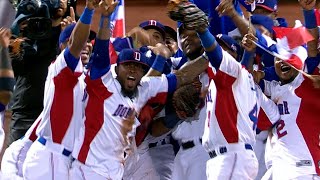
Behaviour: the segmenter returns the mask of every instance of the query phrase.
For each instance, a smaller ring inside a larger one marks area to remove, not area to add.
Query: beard
[[[122,86],[121,91],[122,95],[125,97],[130,97],[128,98],[132,99],[136,96],[137,92],[137,86],[134,90],[130,91],[132,90],[127,90],[123,87]]]
[[[117,76],[116,80],[117,79],[121,86],[121,94],[125,97],[130,97],[128,98],[133,99],[136,95],[138,90],[137,86],[133,89],[135,90],[127,90],[124,86],[125,82],[121,81]]]

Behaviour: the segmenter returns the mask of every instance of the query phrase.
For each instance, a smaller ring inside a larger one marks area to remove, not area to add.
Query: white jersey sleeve
[[[141,86],[139,87],[138,88],[139,92],[139,96],[135,104],[135,108],[138,110],[141,110],[143,106],[144,106],[146,102],[152,102],[157,103],[164,104],[166,101],[168,90],[168,81],[166,75],[161,75],[163,76],[151,77],[143,77],[140,82]]]
[[[230,76],[237,78],[240,75],[242,68],[241,64],[234,59],[229,53],[223,50],[222,49],[223,56],[219,69],[221,71],[229,75]]]
[[[260,108],[258,119],[258,129],[262,130],[266,130],[268,129],[280,119],[280,115],[279,110],[276,104],[264,94],[258,85],[256,85],[256,88],[258,97],[258,101],[260,104],[261,110]]]

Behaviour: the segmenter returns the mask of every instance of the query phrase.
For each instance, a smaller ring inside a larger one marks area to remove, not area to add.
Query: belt
[[[49,146],[48,145],[47,141],[48,142],[44,137],[39,137],[37,141],[41,143],[42,145],[47,146],[52,150],[59,149],[61,149],[61,147],[63,145],[57,144],[54,146],[60,146],[59,148],[50,148],[50,146],[52,147],[52,145]],[[61,153],[66,156],[69,157],[71,153],[72,152],[66,149],[64,147],[61,152],[60,150],[59,153]],[[54,144],[53,141],[52,144]]]
[[[221,155],[227,152],[228,152],[228,148],[226,146],[222,146],[220,147],[216,150],[210,151],[209,154],[210,158],[215,158],[218,154],[222,154]],[[249,144],[244,144],[244,148],[247,150],[253,150],[252,146]],[[230,149],[234,149],[236,148],[232,148]]]
[[[153,148],[160,145],[170,144],[171,143],[169,139],[167,141],[166,138],[165,138],[161,140],[153,143],[149,143],[148,147],[149,145],[149,148]]]
[[[186,150],[194,147],[195,145],[195,143],[192,139],[191,141],[187,141],[187,142],[181,144],[181,145],[184,151],[185,150]],[[200,143],[202,143],[202,139],[201,138],[199,139]]]

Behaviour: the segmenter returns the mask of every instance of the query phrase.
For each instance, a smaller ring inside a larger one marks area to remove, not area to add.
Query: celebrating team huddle
[[[277,5],[276,0],[243,1],[221,0],[214,8],[215,16],[201,7],[201,1],[169,0],[167,13],[172,20],[177,21],[177,29],[163,25],[157,20],[147,20],[128,32],[126,37],[112,37],[111,18],[119,5],[119,1],[111,0],[86,0],[86,5],[78,21],[76,21],[74,10],[70,7],[70,15],[61,20],[61,32],[58,39],[59,52],[49,66],[44,86],[43,110],[25,134],[6,148],[1,164],[1,179],[95,179],[137,180],[144,179],[192,180],[199,179],[219,180],[230,179],[320,179],[320,122],[319,118],[320,106],[320,63],[318,47],[319,32],[316,17],[315,0],[299,0],[305,19],[304,26],[298,20],[295,27],[288,27],[285,19],[276,17]],[[20,43],[26,40],[16,36],[14,41],[8,30],[0,28],[1,55],[0,72],[11,68],[11,58],[24,58],[26,53],[14,52],[14,43]],[[3,73],[0,76],[0,106],[3,115],[8,102],[1,93],[13,92],[13,74]],[[28,28],[23,29],[23,22],[32,16],[19,11],[14,23],[22,33],[28,32]],[[100,20],[97,34],[90,30],[94,13],[99,13]],[[240,5],[250,13],[248,19],[244,18]],[[21,1],[18,10],[23,9],[27,2]]]

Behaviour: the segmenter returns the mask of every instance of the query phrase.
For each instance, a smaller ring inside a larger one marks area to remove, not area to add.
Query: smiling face
[[[90,59],[90,56],[92,52],[93,46],[90,40],[88,39],[87,43],[86,44],[83,48],[80,54],[80,58],[82,62],[83,65],[89,64],[88,63]],[[65,42],[60,44],[60,50],[63,51],[68,45],[68,41]]]
[[[121,63],[116,66],[117,79],[121,85],[122,89],[122,93],[124,93],[124,95],[130,97],[134,96],[135,93],[139,84],[141,79],[144,75],[145,74],[144,65],[141,64],[136,62],[123,62],[125,63]]]
[[[92,52],[93,46],[90,40],[88,40],[88,41],[82,50],[80,55],[83,66],[84,65],[88,64],[90,57],[90,56]]]
[[[203,48],[200,39],[197,34],[196,31],[192,30],[188,30],[184,29],[181,33],[179,37],[181,41],[181,46],[183,51],[186,56],[192,60],[198,57],[202,54],[203,50]]]
[[[291,67],[285,63],[281,60],[277,58],[276,59],[274,64],[276,73],[279,77],[282,84],[286,84],[292,82],[297,75],[298,75],[298,71],[295,69]]]

